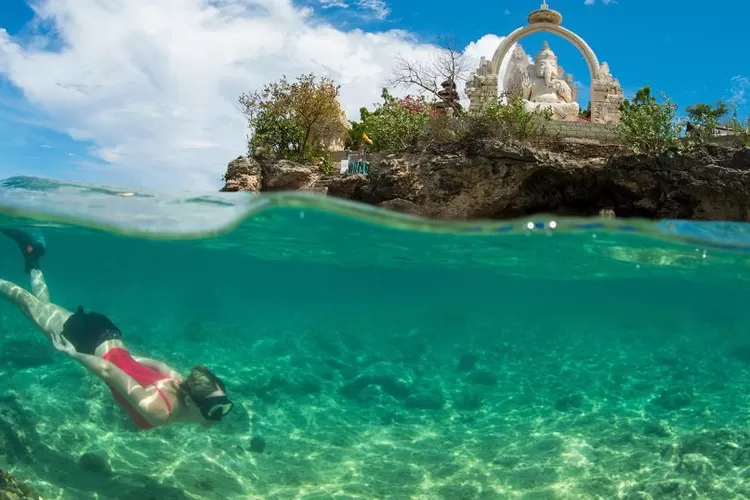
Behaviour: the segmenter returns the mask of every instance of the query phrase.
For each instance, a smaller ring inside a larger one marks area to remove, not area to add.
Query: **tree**
[[[677,106],[662,93],[662,102],[658,101],[656,97],[651,94],[651,88],[647,86],[638,90],[632,100],[625,100],[621,105],[621,118],[617,129],[620,136],[627,145],[638,152],[657,153],[677,144],[680,136],[681,124],[676,118]]]
[[[362,136],[365,132],[372,141],[371,150],[376,151],[393,151],[405,149],[414,146],[424,137],[427,123],[430,117],[431,108],[424,98],[408,96],[400,99],[393,96],[384,88],[381,95],[383,102],[378,104],[373,112],[361,107],[360,114],[361,122],[352,122],[352,126],[348,144],[355,147],[359,146]]]
[[[325,149],[335,141],[343,140],[346,134],[346,125],[343,118],[343,112],[338,100],[339,88],[331,79],[325,78],[318,79],[312,74],[305,74],[298,77],[296,81],[290,83],[284,75],[279,81],[265,85],[261,91],[241,95],[239,100],[252,132],[249,147],[251,153],[269,152],[285,158],[308,159],[322,154]]]
[[[685,108],[690,121],[697,126],[691,128],[692,135],[702,141],[706,141],[713,137],[716,128],[719,124],[720,119],[729,113],[729,107],[724,102],[720,101],[715,106],[701,103],[691,106]]]
[[[731,132],[730,139],[731,143],[739,147],[746,147],[750,146],[750,115],[743,120],[739,118],[738,109],[738,105],[735,101],[730,101],[730,104],[732,112],[731,116],[727,121],[727,126]]]
[[[355,150],[359,149],[363,142],[363,136],[366,132],[365,123],[370,112],[366,107],[360,107],[360,121],[350,121],[350,127],[345,146],[347,150]]]
[[[387,83],[390,87],[416,90],[421,94],[425,94],[439,101],[444,100],[441,94],[443,90],[442,83],[446,81],[456,83],[465,80],[470,68],[463,52],[458,49],[454,40],[447,38],[441,38],[436,53],[426,62],[411,60],[399,55],[396,59],[393,72]]]

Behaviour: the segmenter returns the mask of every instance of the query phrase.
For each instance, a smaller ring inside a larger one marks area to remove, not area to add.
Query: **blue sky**
[[[342,103],[353,118],[360,106],[377,102],[381,87],[398,53],[419,61],[430,57],[435,40],[448,35],[467,48],[469,59],[491,54],[502,36],[525,23],[528,12],[538,7],[538,0],[448,2],[441,0],[386,1],[382,0],[208,0],[38,0],[33,11],[26,0],[0,1],[0,177],[21,174],[119,184],[206,190],[216,189],[227,162],[244,152],[246,132],[236,97],[284,74],[291,76],[309,71],[334,78],[342,84]],[[550,7],[563,13],[564,25],[584,38],[630,95],[645,84],[666,93],[683,108],[694,103],[736,99],[742,116],[750,115],[750,63],[745,53],[750,4],[736,0],[646,2],[631,0],[550,0]],[[553,35],[536,34],[520,41],[526,52],[533,56],[547,39],[567,72],[572,73],[581,87],[579,101],[584,107],[588,99],[588,72],[582,56],[571,45]]]

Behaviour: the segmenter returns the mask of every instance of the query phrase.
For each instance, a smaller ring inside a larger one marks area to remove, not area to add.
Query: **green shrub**
[[[652,95],[650,87],[645,87],[637,91],[632,101],[625,100],[621,106],[621,119],[616,129],[623,142],[634,151],[645,153],[658,153],[668,148],[678,145],[683,122],[676,118],[677,105],[662,93],[662,102],[657,101],[656,97]]]
[[[433,109],[429,114],[425,124],[422,136],[422,141],[427,144],[442,144],[455,142],[460,130],[462,121],[462,117],[450,116],[441,110]]]
[[[743,121],[738,116],[737,107],[737,103],[732,103],[732,117],[727,120],[727,127],[734,133],[730,138],[730,144],[740,147],[750,147],[750,117],[748,117]]]
[[[324,175],[329,176],[333,174],[333,167],[330,156],[331,153],[325,152],[321,158],[320,167],[321,170]]]
[[[499,99],[488,104],[478,112],[469,112],[463,118],[463,137],[469,141],[488,139],[507,139],[525,142],[533,142],[546,135],[547,129],[546,125],[552,118],[551,112],[541,114],[526,111],[522,100],[517,98],[509,98],[505,104]]]
[[[373,112],[367,112],[363,118],[363,130],[372,141],[371,149],[378,152],[385,151],[398,151],[415,146],[424,135],[429,115],[430,106],[424,98],[408,96],[404,98],[398,99],[390,95],[385,88],[382,94],[383,102],[379,104]]]
[[[715,130],[719,124],[719,120],[728,113],[729,109],[725,103],[720,101],[714,106],[701,103],[686,107],[685,110],[688,115],[689,121],[697,126],[695,130],[690,134],[692,139],[694,139],[701,143],[707,142],[714,138]]]
[[[365,122],[370,112],[367,108],[361,106],[360,111],[360,122],[350,121],[351,126],[348,133],[345,144],[345,148],[348,150],[359,150],[363,145],[363,135],[365,132]]]

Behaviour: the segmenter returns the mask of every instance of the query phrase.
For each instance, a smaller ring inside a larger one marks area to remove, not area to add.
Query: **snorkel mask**
[[[199,403],[198,406],[201,413],[207,420],[216,421],[222,420],[233,408],[233,403],[225,394],[220,396],[215,396],[206,398]]]
[[[226,394],[216,396],[211,396],[203,399],[199,402],[196,402],[199,409],[204,418],[213,421],[221,421],[233,408],[233,403]],[[226,393],[225,386],[222,380],[206,369],[205,372],[216,384],[221,391]]]

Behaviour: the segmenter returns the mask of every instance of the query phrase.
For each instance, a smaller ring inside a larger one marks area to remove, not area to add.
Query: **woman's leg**
[[[33,294],[36,299],[43,303],[49,303],[50,299],[49,290],[42,271],[39,268],[30,270],[31,289]]]
[[[39,265],[39,259],[45,254],[44,241],[43,235],[13,228],[0,228],[0,232],[12,239],[18,246],[23,255],[25,263],[25,270],[30,276],[32,293],[13,283],[0,279],[0,297],[4,298],[16,305],[27,318],[34,322],[37,327],[49,337],[56,337],[62,332],[64,324],[72,314],[63,308],[51,303],[47,284]]]
[[[51,340],[62,332],[64,324],[71,315],[71,313],[63,308],[49,302],[44,302],[39,299],[21,287],[8,281],[0,279],[0,297],[4,298],[18,307],[20,311],[38,327]]]

